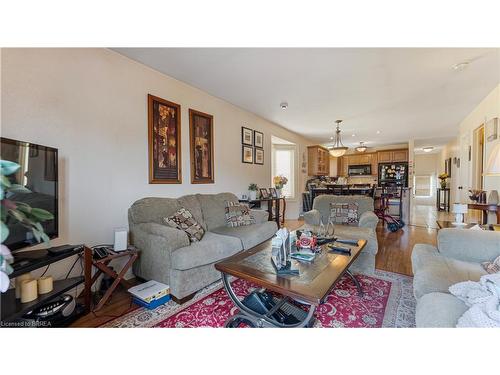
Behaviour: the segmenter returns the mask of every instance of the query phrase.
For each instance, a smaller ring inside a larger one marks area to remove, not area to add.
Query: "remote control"
[[[358,241],[357,240],[343,239],[337,239],[337,241],[336,242],[344,244],[352,245],[356,245],[356,246],[358,245]]]

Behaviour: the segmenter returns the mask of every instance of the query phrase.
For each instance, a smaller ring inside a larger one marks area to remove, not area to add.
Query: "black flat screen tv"
[[[19,184],[29,189],[30,193],[10,193],[5,198],[15,202],[25,202],[33,208],[42,208],[54,214],[54,219],[41,223],[47,236],[51,239],[58,237],[58,149],[31,143],[0,137],[0,159],[17,163],[21,167],[15,172],[7,177],[11,183]],[[38,243],[31,231],[12,218],[8,217],[5,222],[9,230],[9,235],[4,243],[11,251],[21,249]]]

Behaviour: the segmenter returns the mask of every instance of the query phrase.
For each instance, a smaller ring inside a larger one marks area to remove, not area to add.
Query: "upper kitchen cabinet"
[[[377,154],[378,159],[378,163],[404,162],[408,162],[408,149],[401,149],[399,150],[395,150],[379,151]]]
[[[328,149],[318,145],[313,146],[308,146],[308,176],[316,176],[329,175],[330,171],[330,155]]]

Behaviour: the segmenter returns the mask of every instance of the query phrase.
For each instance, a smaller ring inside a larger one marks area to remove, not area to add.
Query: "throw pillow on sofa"
[[[196,221],[190,211],[184,208],[180,208],[177,212],[170,216],[163,219],[164,222],[171,227],[182,230],[188,235],[190,242],[200,241],[204,235],[205,232],[201,225]]]
[[[245,205],[238,202],[226,201],[225,204],[225,209],[226,223],[228,227],[237,227],[249,225],[254,224],[255,220],[250,213],[249,207]]]
[[[490,274],[500,272],[500,256],[499,256],[492,262],[483,262],[482,265],[485,270]]]
[[[330,221],[334,224],[358,224],[359,220],[358,215],[358,203],[353,202],[349,203],[333,202],[330,205]]]

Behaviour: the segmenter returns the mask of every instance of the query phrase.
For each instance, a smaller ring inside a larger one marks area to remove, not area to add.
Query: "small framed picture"
[[[253,148],[254,147],[242,145],[242,162],[245,163],[253,164]]]
[[[259,190],[261,198],[264,199],[268,199],[270,197],[269,194],[268,190],[265,188],[260,188]]]
[[[251,129],[244,127],[242,127],[242,144],[246,145],[253,146],[253,132]]]
[[[264,164],[264,151],[263,149],[255,148],[254,151],[255,151],[254,160],[255,164],[262,165]]]
[[[256,147],[263,148],[263,134],[262,132],[254,131],[254,146]]]
[[[270,197],[275,198],[277,198],[277,192],[275,188],[269,188],[269,191]]]

